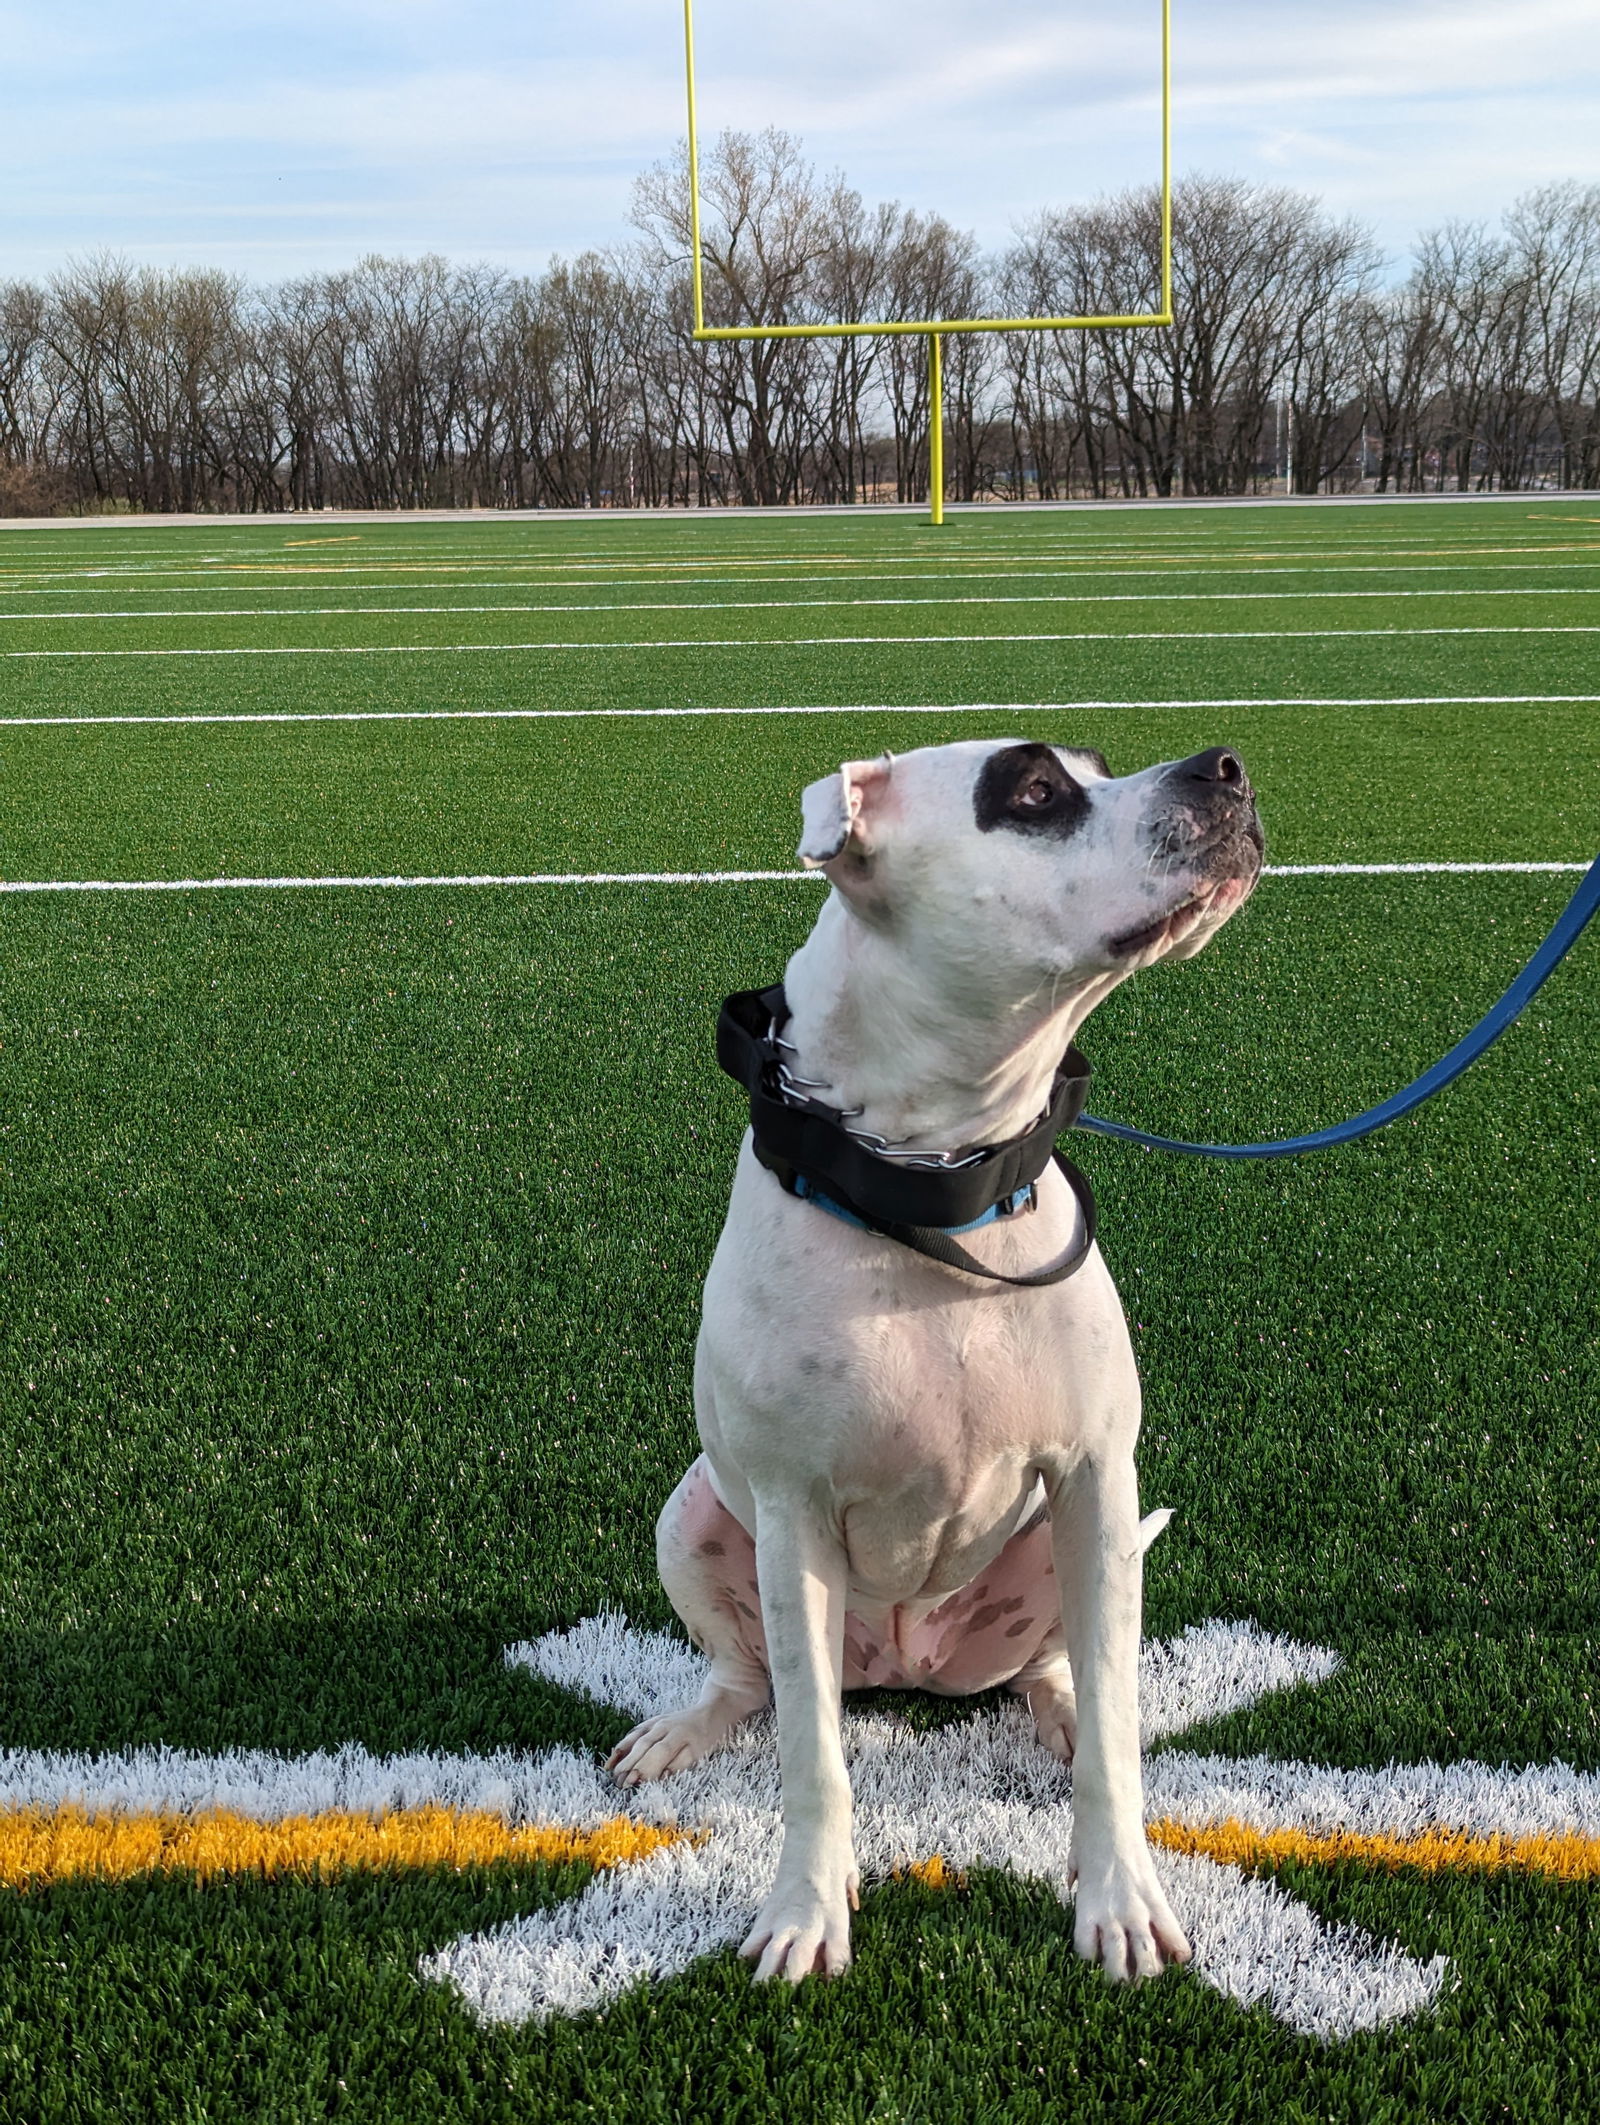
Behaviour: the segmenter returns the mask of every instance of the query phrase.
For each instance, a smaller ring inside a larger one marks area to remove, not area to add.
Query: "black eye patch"
[[[988,832],[1001,828],[1065,840],[1085,821],[1091,805],[1085,791],[1065,770],[1055,752],[1044,744],[1021,744],[1003,749],[990,757],[980,772],[974,789],[974,814],[979,831]]]

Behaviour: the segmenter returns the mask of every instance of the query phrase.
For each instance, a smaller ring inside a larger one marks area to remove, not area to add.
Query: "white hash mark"
[[[480,2019],[513,2024],[605,2008],[630,1986],[669,1979],[740,1939],[767,1893],[781,1836],[774,1728],[769,1714],[748,1723],[705,1763],[657,1784],[623,1790],[600,1778],[575,1822],[571,1751],[549,1752],[564,1811],[549,1818],[576,1828],[615,1815],[703,1833],[597,1874],[576,1898],[453,1942],[420,1962],[422,1976],[451,1984]],[[845,1709],[841,1729],[855,1800],[855,1848],[864,1881],[878,1880],[937,1854],[949,1867],[997,1867],[1049,1884],[1066,1903],[1071,1825],[1071,1774],[1038,1744],[1026,1707],[1012,1700],[933,1733],[918,1733],[884,1715]],[[1331,1925],[1276,1885],[1207,1859],[1157,1850],[1153,1856],[1171,1902],[1193,1945],[1195,1975],[1242,2006],[1262,2004],[1298,2034],[1335,2041],[1425,2008],[1437,1997],[1448,1966],[1442,1955],[1424,1964],[1352,1925]],[[1340,1664],[1336,1654],[1266,1633],[1253,1624],[1215,1621],[1141,1652],[1140,1691],[1145,1742],[1183,1730],[1283,1688],[1324,1680]],[[507,1650],[506,1663],[641,1718],[694,1700],[705,1670],[702,1658],[671,1636],[636,1630],[614,1612]],[[1146,1763],[1146,1814],[1206,1821],[1206,1791],[1225,1791],[1232,1813],[1249,1815],[1250,1792],[1267,1772],[1281,1812],[1289,1767],[1167,1752]],[[537,1758],[527,1763],[525,1793],[539,1786]]]

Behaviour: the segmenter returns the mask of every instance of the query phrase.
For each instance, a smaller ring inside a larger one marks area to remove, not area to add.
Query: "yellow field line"
[[[1197,1827],[1163,1819],[1147,1826],[1150,1842],[1173,1852],[1203,1855],[1225,1864],[1252,1867],[1292,1860],[1323,1864],[1350,1859],[1388,1869],[1500,1871],[1514,1870],[1546,1874],[1567,1882],[1600,1879],[1600,1840],[1575,1834],[1516,1836],[1499,1833],[1480,1835],[1442,1826],[1409,1835],[1342,1832],[1312,1833],[1291,1829],[1263,1831],[1231,1819],[1223,1823]]]
[[[1231,1818],[1222,1824],[1195,1826],[1162,1819],[1146,1826],[1150,1843],[1174,1852],[1207,1857],[1224,1864],[1253,1868],[1289,1860],[1326,1864],[1349,1859],[1390,1870],[1409,1867],[1427,1871],[1521,1871],[1546,1874],[1564,1881],[1589,1881],[1600,1877],[1600,1840],[1579,1835],[1478,1835],[1442,1826],[1408,1836],[1348,1832],[1312,1833],[1291,1829],[1262,1832]],[[897,1873],[934,1890],[964,1886],[967,1877],[937,1854],[907,1865]]]
[[[377,1816],[338,1811],[265,1822],[223,1808],[203,1812],[89,1815],[79,1808],[0,1810],[0,1885],[25,1890],[85,1876],[114,1882],[152,1873],[184,1873],[203,1883],[236,1874],[313,1877],[359,1870],[471,1866],[515,1860],[550,1863],[581,1861],[603,1868],[629,1864],[689,1834],[615,1818],[591,1830],[508,1826],[494,1813],[429,1806]],[[1390,1869],[1535,1872],[1568,1882],[1600,1879],[1600,1839],[1576,1835],[1479,1835],[1441,1826],[1411,1835],[1257,1829],[1234,1820],[1198,1827],[1162,1819],[1147,1828],[1151,1843],[1171,1851],[1205,1856],[1224,1864],[1255,1867],[1291,1860],[1324,1864],[1347,1860]],[[905,1873],[930,1888],[954,1887],[963,1878],[937,1854],[906,1867]]]
[[[469,572],[489,564],[527,570],[580,573],[629,571],[636,574],[671,573],[706,565],[702,558],[655,562],[623,555],[601,560],[567,561],[551,558],[505,559],[489,554],[473,559],[413,560],[374,560],[366,564],[332,563],[220,562],[203,570],[197,568],[124,570],[154,576],[183,572],[219,579],[229,573],[272,575],[388,574]],[[1304,558],[1311,548],[1213,550],[1200,546],[1173,552],[1139,548],[1107,553],[1092,549],[1049,555],[1065,566],[1135,563],[1178,567],[1202,560],[1219,572],[1227,563]],[[1600,549],[1600,542],[1585,539],[1553,544],[1518,543],[1514,545],[1336,549],[1328,549],[1335,559],[1394,552],[1396,572],[1412,559],[1447,558],[1469,560],[1497,554],[1590,553]],[[719,567],[759,570],[773,567],[773,556],[714,556]],[[858,566],[860,555],[805,555],[808,565]],[[17,579],[43,571],[8,570],[3,573]],[[1008,559],[1012,556],[979,555],[978,559]],[[941,556],[941,566],[962,558]],[[87,572],[55,570],[51,576]],[[1017,557],[1029,558],[1026,548]]]
[[[233,1874],[316,1876],[358,1870],[480,1865],[510,1860],[549,1862],[583,1860],[603,1869],[633,1862],[687,1834],[616,1818],[588,1831],[508,1826],[493,1813],[427,1806],[375,1816],[338,1811],[265,1822],[223,1808],[190,1814],[154,1813],[90,1816],[78,1807],[0,1811],[0,1884],[23,1890],[85,1875],[114,1881],[151,1873],[185,1873],[202,1882]]]

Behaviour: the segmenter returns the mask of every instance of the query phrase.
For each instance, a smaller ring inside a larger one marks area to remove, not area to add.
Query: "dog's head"
[[[1264,843],[1250,782],[1238,757],[1222,746],[1116,778],[1098,752],[1019,741],[972,741],[848,764],[804,791],[801,860],[823,872],[853,910],[877,930],[899,933],[919,955],[990,958],[998,975],[1112,977],[1198,952],[1247,898],[1259,875]]]

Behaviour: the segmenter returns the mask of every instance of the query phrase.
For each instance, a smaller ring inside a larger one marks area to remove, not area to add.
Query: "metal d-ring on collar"
[[[812,1200],[930,1259],[995,1283],[1027,1287],[1060,1283],[1082,1266],[1094,1244],[1098,1213],[1087,1178],[1057,1149],[1055,1140],[1073,1126],[1087,1096],[1091,1066],[1073,1046],[1058,1068],[1045,1111],[1025,1132],[998,1144],[963,1147],[939,1157],[898,1154],[881,1140],[847,1128],[854,1116],[806,1096],[810,1087],[792,1074],[784,1056],[795,1051],[779,1037],[791,1014],[780,984],[726,997],[717,1026],[717,1062],[749,1095],[755,1155],[789,1193]],[[986,1267],[958,1244],[952,1234],[1031,1204],[1033,1184],[1053,1158],[1071,1187],[1083,1214],[1079,1240],[1062,1260],[1030,1274],[1009,1277]]]

